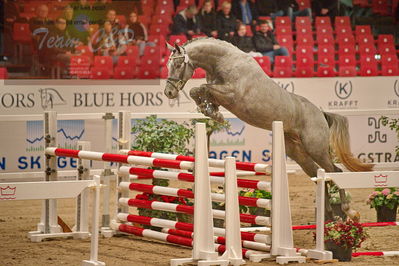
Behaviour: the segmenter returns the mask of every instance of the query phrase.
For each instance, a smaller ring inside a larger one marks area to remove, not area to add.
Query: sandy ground
[[[41,208],[41,201],[27,201],[9,202],[1,201],[0,206],[0,265],[80,265],[82,260],[89,258],[90,240],[60,239],[49,240],[39,243],[32,243],[27,237],[28,232],[36,229],[36,225],[39,220]],[[109,265],[121,266],[168,265],[171,258],[179,258],[190,257],[191,249],[133,236],[121,236],[100,240],[99,259]],[[292,215],[294,225],[313,223],[314,219],[314,186],[305,175],[301,174],[289,175]],[[380,251],[399,250],[399,227],[385,227],[383,228],[367,228],[370,237],[358,251]],[[365,204],[366,199],[371,190],[363,189],[350,191],[353,197],[353,206],[362,213],[362,222],[376,222],[375,210]],[[356,257],[349,263],[336,263],[333,265],[399,265],[399,257]],[[73,200],[60,200],[58,204],[59,208],[59,214],[67,224],[73,225],[75,204]],[[311,231],[294,231],[295,246],[305,248],[313,248],[314,244]],[[247,265],[255,266],[260,265],[277,265],[272,261],[264,261],[260,263],[247,262]],[[307,264],[316,265],[313,261]]]

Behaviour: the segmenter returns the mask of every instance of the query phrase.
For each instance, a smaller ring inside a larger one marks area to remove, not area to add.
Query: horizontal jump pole
[[[360,224],[364,227],[377,227],[394,226],[399,226],[399,222],[372,222],[368,223],[362,223]],[[307,230],[316,229],[316,225],[299,225],[297,226],[293,226],[292,229],[295,230]]]
[[[140,168],[137,167],[121,166],[118,171],[118,174],[126,176],[129,175],[136,175],[142,178],[161,178],[173,180],[178,180],[188,182],[194,182],[195,179],[193,174],[189,173],[174,172],[168,171],[157,170]],[[237,179],[237,183],[238,187],[256,189],[263,190],[271,192],[271,182],[254,180],[241,179]],[[225,178],[221,177],[214,176],[210,176],[210,182],[222,185],[225,183]]]
[[[373,251],[371,252],[354,252],[352,253],[352,257],[367,256],[399,256],[399,251]],[[297,248],[297,252],[301,253],[303,255],[307,255],[308,251],[309,250],[305,249]]]
[[[153,194],[170,196],[187,198],[194,199],[194,192],[189,190],[160,186],[149,185],[145,184],[125,182],[121,182],[118,186],[122,189],[128,189],[134,191],[138,191]],[[255,207],[265,208],[270,210],[271,206],[271,200],[267,199],[261,199],[248,197],[238,196],[240,206],[241,205]],[[211,197],[213,201],[220,202],[225,202],[225,194],[211,193]]]
[[[269,175],[269,173],[264,173],[248,171],[243,171],[245,172],[236,172],[236,175],[239,176],[252,176],[265,175]],[[225,176],[225,172],[210,172],[210,175],[213,176],[218,176],[223,177]]]
[[[189,238],[185,238],[180,236],[172,235],[156,231],[150,230],[124,224],[119,224],[115,223],[117,224],[113,224],[113,228],[121,232],[138,236],[142,237],[146,237],[166,242],[180,245],[189,247],[193,247],[193,240]],[[249,258],[254,254],[266,254],[259,251],[255,251],[246,249],[242,249],[242,253],[244,257]],[[226,246],[219,244],[215,244],[215,251],[223,254],[226,250]]]
[[[250,241],[242,240],[242,247],[251,249],[256,250],[268,252],[270,251],[270,245],[267,245],[263,243],[259,243]],[[193,232],[186,231],[182,230],[166,228],[163,228],[162,231],[163,232],[168,234],[175,235],[187,238],[193,238]],[[215,243],[226,245],[226,237],[216,236],[214,237]]]
[[[123,213],[118,213],[117,217],[119,221],[127,222],[136,223],[144,225],[166,228],[181,230],[193,232],[194,230],[193,224],[189,223],[181,222],[174,221],[165,219],[155,218]],[[244,240],[262,243],[270,243],[271,239],[269,235],[253,233],[251,232],[241,232],[241,236],[242,240]],[[226,233],[224,228],[214,227],[214,234],[217,236],[225,236]],[[270,233],[270,230],[266,233]]]
[[[187,161],[194,162],[195,158],[191,156],[178,155],[161,153],[154,152],[138,151],[121,150],[121,153],[137,156],[157,158],[162,159],[166,159],[182,161]],[[270,172],[270,166],[265,164],[254,163],[246,162],[236,162],[236,170],[251,171],[262,173],[264,174]],[[209,158],[209,166],[217,168],[224,168],[224,160],[217,159],[213,159]]]
[[[105,153],[89,151],[79,150],[66,149],[51,147],[45,149],[45,154],[55,156],[59,156],[75,158],[90,160],[120,163],[129,164],[133,164],[154,167],[161,167],[186,170],[191,170],[195,167],[193,162],[162,159],[145,157],[125,155],[117,154]]]
[[[119,202],[122,206],[128,206],[156,210],[174,212],[179,212],[189,214],[194,214],[194,207],[180,204],[169,203],[157,201],[141,200],[137,199],[121,198],[120,197]],[[271,221],[270,217],[259,216],[247,214],[240,214],[240,222],[255,224],[260,225],[271,226]],[[225,211],[220,210],[216,210],[212,210],[214,218],[221,219],[225,219]]]

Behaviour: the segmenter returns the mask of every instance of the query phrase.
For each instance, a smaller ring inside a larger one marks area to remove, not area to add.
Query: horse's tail
[[[339,160],[343,163],[348,170],[357,172],[366,171],[372,171],[374,165],[372,164],[362,163],[359,159],[355,158],[351,152],[350,145],[350,141],[348,127],[348,122],[346,117],[336,114],[325,112],[324,111],[324,115],[327,121],[330,128],[330,144]]]

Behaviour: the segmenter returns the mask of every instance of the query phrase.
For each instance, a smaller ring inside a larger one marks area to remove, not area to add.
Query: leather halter
[[[180,90],[183,89],[183,85],[188,81],[181,80],[183,79],[181,77],[184,76],[185,73],[188,65],[193,66],[189,59],[188,55],[184,49],[183,47],[183,54],[179,56],[176,56],[170,57],[170,61],[171,60],[179,58],[184,58],[184,63],[183,61],[184,66],[184,70],[181,72],[180,77],[180,78],[172,77],[168,77],[167,79],[167,83],[174,87],[176,90]]]

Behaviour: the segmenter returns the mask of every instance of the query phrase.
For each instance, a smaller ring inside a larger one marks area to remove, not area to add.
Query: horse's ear
[[[175,45],[175,49],[178,50],[176,51],[180,53],[181,51],[181,50],[178,44],[176,42]]]
[[[175,48],[170,44],[167,42],[166,43],[167,47],[170,51],[174,51]]]

